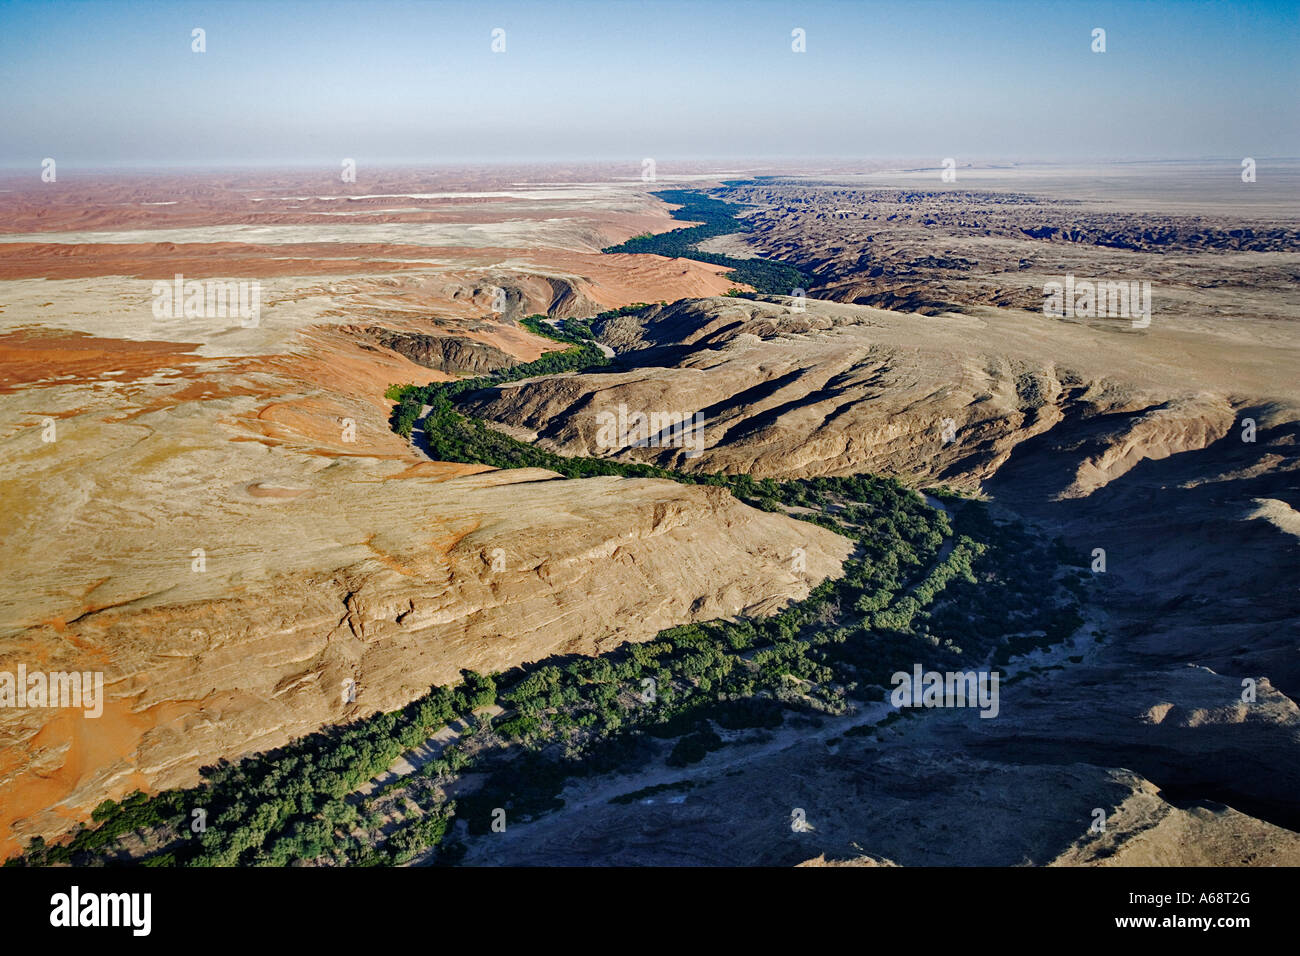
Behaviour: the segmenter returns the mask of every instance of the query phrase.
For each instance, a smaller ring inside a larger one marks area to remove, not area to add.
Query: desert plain
[[[562,455],[601,457],[595,415],[609,405],[703,411],[705,452],[632,446],[616,457],[677,469],[782,480],[874,473],[970,496],[1106,561],[1090,590],[1084,624],[1065,646],[1019,661],[995,721],[964,711],[928,714],[874,736],[844,732],[881,716],[872,709],[747,736],[691,766],[575,780],[559,810],[467,847],[466,863],[1300,864],[1300,595],[1297,591],[1300,406],[1300,163],[1278,162],[1244,184],[1231,163],[970,166],[948,183],[924,164],[684,165],[644,182],[635,167],[599,164],[371,171],[346,184],[331,170],[90,173],[0,178],[0,566],[0,666],[104,672],[104,715],[42,709],[0,710],[0,851],[67,834],[106,799],[197,784],[203,767],[280,747],[301,735],[403,705],[467,669],[493,673],[555,655],[595,655],[691,621],[769,616],[838,574],[852,543],[789,513],[752,508],[720,488],[649,478],[560,478],[552,472],[433,460],[390,428],[390,385],[454,380],[534,360],[561,346],[519,324],[525,315],[589,319],[614,368],[543,376],[465,396],[460,408],[508,434]],[[657,191],[692,190],[736,205],[744,227],[699,249],[799,268],[808,287],[760,294],[707,260],[600,250],[683,226]],[[1150,315],[1045,315],[1044,288],[1066,276],[1149,284]],[[185,280],[259,283],[257,317],[157,315],[155,285]],[[1087,830],[1095,806],[1113,808],[1103,834]],[[790,807],[806,808],[812,828],[789,828]],[[614,800],[658,787],[678,795]]]

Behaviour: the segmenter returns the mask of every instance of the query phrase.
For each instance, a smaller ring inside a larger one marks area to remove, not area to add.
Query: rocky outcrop
[[[493,345],[460,336],[427,334],[395,330],[374,326],[359,327],[345,326],[342,331],[356,336],[361,340],[396,352],[420,366],[446,372],[461,372],[480,375],[515,364],[515,360],[507,353]]]
[[[881,472],[972,486],[995,475],[1020,447],[1041,435],[1070,432],[1076,445],[1069,471],[1052,476],[1054,497],[1083,497],[1144,461],[1206,447],[1225,436],[1239,415],[1234,396],[1243,381],[1218,371],[1189,380],[1172,367],[1153,366],[1143,357],[1166,347],[1149,336],[1109,334],[1044,318],[983,309],[969,315],[919,316],[810,300],[801,312],[791,299],[765,302],[715,298],[654,307],[602,323],[601,340],[617,351],[624,367],[475,393],[463,403],[472,413],[537,435],[540,445],[571,454],[622,456],[687,469],[785,477]],[[695,458],[676,448],[605,448],[599,440],[599,414],[622,405],[630,412],[699,411],[705,419],[705,451]],[[1258,359],[1275,365],[1282,357],[1257,347]]]

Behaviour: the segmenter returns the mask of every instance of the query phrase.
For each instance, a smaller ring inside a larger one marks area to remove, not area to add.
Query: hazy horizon
[[[698,168],[740,163],[742,168],[733,171],[749,173],[752,169],[801,169],[810,175],[825,172],[847,173],[849,164],[863,165],[860,175],[889,172],[942,170],[938,160],[926,164],[918,157],[896,159],[879,156],[823,156],[793,157],[759,156],[685,157],[668,155],[656,158],[658,179],[699,172]],[[432,170],[484,169],[578,165],[601,167],[628,166],[627,181],[640,180],[640,158],[632,155],[608,158],[576,156],[540,157],[496,157],[417,161],[375,159],[366,161],[365,168],[371,171],[400,172]],[[60,178],[78,174],[176,172],[213,173],[253,171],[297,173],[317,170],[323,165],[338,166],[338,159],[325,158],[295,161],[257,160],[224,162],[186,161],[160,162],[132,161],[76,166],[58,165]],[[1241,157],[1211,155],[1183,157],[1103,157],[1076,162],[1065,159],[959,157],[958,168],[993,171],[1002,168],[1068,169],[1113,166],[1159,166],[1221,164],[1238,165]],[[0,162],[0,175],[31,171],[33,162]],[[1300,163],[1300,154],[1279,156],[1255,155],[1256,162]],[[675,163],[683,167],[679,174],[673,171]],[[708,172],[727,173],[726,169],[712,169]]]
[[[832,161],[921,157],[1039,162],[1163,161],[1300,156],[1293,92],[1300,77],[1294,52],[1300,39],[1300,7],[1292,3],[1097,5],[1084,14],[1058,3],[785,4],[584,3],[558,8],[512,3],[482,5],[405,2],[259,5],[22,3],[0,11],[0,73],[8,92],[0,111],[6,133],[0,166],[25,169],[53,156],[62,169],[291,167],[338,163],[344,157],[371,166],[627,161]],[[1106,52],[1092,52],[1094,27],[1106,30]],[[192,52],[194,28],[204,29],[205,53]],[[805,53],[791,50],[796,28],[804,31]],[[504,29],[504,52],[493,52],[493,30]]]

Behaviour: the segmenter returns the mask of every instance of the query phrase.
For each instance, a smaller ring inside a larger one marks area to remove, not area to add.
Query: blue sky
[[[1300,156],[1300,0],[1294,3],[734,2],[394,2],[253,2],[222,0],[205,3],[0,2],[0,164],[25,166],[54,156],[62,167],[117,165],[337,164],[343,156],[370,164],[553,159],[875,157],[1078,159]],[[207,53],[190,52],[193,27],[206,29]],[[791,52],[791,29],[807,33],[807,53]],[[1093,27],[1106,29],[1107,52],[1091,51]],[[506,30],[506,53],[491,52],[491,30]]]

